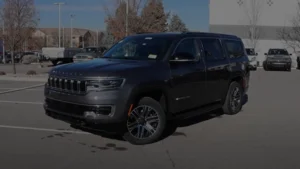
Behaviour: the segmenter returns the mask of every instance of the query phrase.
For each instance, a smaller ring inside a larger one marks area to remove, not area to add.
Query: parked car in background
[[[80,62],[92,60],[99,57],[98,56],[96,53],[79,53],[73,56],[73,62]]]
[[[281,49],[275,48],[273,49],[269,49],[268,53],[265,53],[266,57],[266,59],[263,64],[264,70],[279,69],[289,71],[291,71],[292,64],[291,53],[290,55],[286,49]]]
[[[0,57],[1,58],[0,63],[12,63],[11,55],[10,55],[9,51],[6,51],[4,56],[2,52]]]
[[[83,49],[83,52],[86,53],[92,53],[103,54],[107,49],[107,48],[103,46],[101,47],[87,47]]]
[[[22,63],[23,57],[26,55],[34,55],[35,53],[30,51],[28,52],[20,52],[15,55],[15,59],[17,63]]]
[[[246,52],[248,56],[249,62],[249,69],[252,70],[257,70],[257,58],[258,54],[256,52],[255,54],[255,49],[253,48],[246,48]]]
[[[295,53],[296,55],[297,69],[300,69],[300,51],[298,51]]]
[[[300,69],[300,56],[298,56],[297,59],[297,69]]]

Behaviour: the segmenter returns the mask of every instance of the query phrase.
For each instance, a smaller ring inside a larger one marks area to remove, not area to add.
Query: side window
[[[196,59],[197,52],[196,47],[194,41],[194,39],[187,39],[182,41],[181,41],[179,45],[177,47],[175,53],[174,58],[171,58],[171,60],[185,59],[192,60]]]
[[[205,55],[205,59],[206,61],[210,61],[223,60],[225,58],[223,54],[223,50],[219,40],[217,39],[201,39],[203,46]]]
[[[239,41],[229,40],[225,40],[224,43],[227,50],[228,54],[230,58],[236,58],[241,57],[245,55],[245,50],[244,52],[243,44]]]

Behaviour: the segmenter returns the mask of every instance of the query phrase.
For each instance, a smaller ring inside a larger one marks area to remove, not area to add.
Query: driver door
[[[169,62],[170,64],[172,80],[171,81],[172,87],[171,91],[173,106],[171,112],[176,113],[195,108],[202,106],[204,102],[206,84],[205,83],[206,76],[205,69],[205,65],[201,56],[200,51],[198,47],[194,38],[188,38],[183,40],[179,43],[172,56]]]

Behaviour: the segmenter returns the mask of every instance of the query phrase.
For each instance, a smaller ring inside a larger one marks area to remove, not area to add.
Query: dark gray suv
[[[45,102],[44,107],[48,116],[91,129],[97,129],[105,124],[113,124],[112,128],[118,126],[117,130],[118,134],[122,134],[124,138],[133,144],[149,144],[160,139],[170,120],[190,117],[215,110],[221,109],[227,114],[233,115],[239,112],[247,101],[247,94],[250,73],[249,68],[249,61],[241,39],[235,36],[219,34],[187,32],[183,33],[173,33],[141,34],[127,37],[117,43],[104,53],[103,58],[95,59],[91,61],[57,66],[50,71],[48,81],[45,86]],[[110,130],[109,127],[103,130]]]

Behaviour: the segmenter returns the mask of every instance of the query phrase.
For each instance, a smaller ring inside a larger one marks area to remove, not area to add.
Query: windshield
[[[247,55],[255,55],[255,53],[254,49],[251,48],[250,50],[249,48],[247,49],[246,50]]]
[[[161,37],[141,36],[136,36],[132,37],[128,37],[120,41],[105,53],[104,57],[107,58],[123,59],[142,60],[159,60],[163,58],[166,53],[172,42],[172,39],[168,37]]]
[[[268,55],[289,55],[287,51],[288,50],[282,49],[270,49],[268,53]]]

